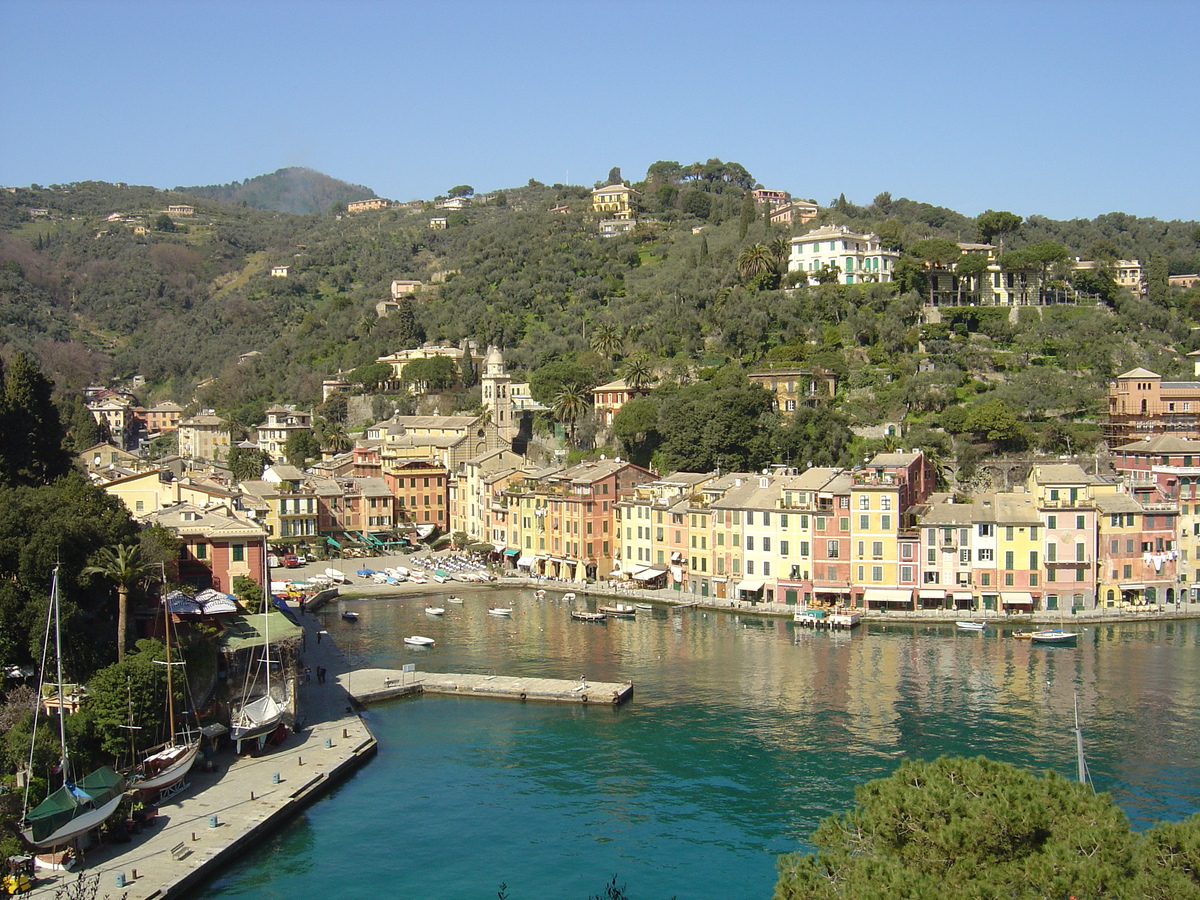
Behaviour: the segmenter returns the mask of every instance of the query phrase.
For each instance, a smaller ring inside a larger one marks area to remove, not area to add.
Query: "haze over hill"
[[[377,196],[371,188],[342,181],[307,167],[286,167],[268,174],[220,185],[176,187],[175,191],[205,198],[262,209],[305,215],[327,212],[334,204],[373,198]]]

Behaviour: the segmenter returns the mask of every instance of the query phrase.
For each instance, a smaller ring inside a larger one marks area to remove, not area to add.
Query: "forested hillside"
[[[640,427],[619,422],[626,450],[701,465],[677,434],[664,432],[689,382],[710,386],[712,395],[732,388],[720,368],[817,364],[838,373],[840,426],[904,421],[910,434],[950,452],[949,433],[1004,449],[1078,449],[1095,442],[1103,385],[1114,374],[1140,364],[1170,376],[1191,372],[1181,355],[1199,347],[1200,292],[1167,288],[1167,273],[1200,272],[1200,227],[1194,222],[1161,222],[1122,213],[1066,222],[987,211],[976,217],[883,193],[862,207],[839,196],[802,230],[828,223],[875,231],[904,254],[892,284],[799,286],[786,270],[788,229],[772,225],[746,194],[755,179],[737,163],[656,163],[634,187],[640,192],[639,225],[629,234],[601,239],[588,187],[530,184],[479,199],[462,211],[436,211],[431,202],[351,215],[339,214],[321,195],[319,216],[255,209],[248,196],[284,195],[284,171],[217,190],[225,199],[93,182],[0,192],[0,327],[6,355],[28,349],[65,392],[92,381],[144,375],[148,398],[207,403],[243,422],[272,402],[317,403],[321,379],[428,339],[499,345],[518,380],[555,363],[574,365],[571,386],[584,388],[620,374],[656,389],[642,406]],[[928,268],[949,239],[1000,243],[1013,266],[1052,265],[1087,301],[1020,310],[941,307],[940,323],[921,316]],[[1140,258],[1151,276],[1145,300],[1116,288],[1107,266],[1118,258]],[[745,458],[746,464],[813,452],[798,436],[815,433],[812,422],[786,422],[794,446],[787,451],[775,437]],[[418,279],[425,287],[385,319],[375,313],[394,279]],[[1085,275],[1070,270],[1073,257],[1098,260],[1098,269]],[[192,216],[165,215],[169,204],[193,204]],[[711,412],[711,398],[689,397],[687,402]],[[271,277],[271,266],[289,266],[288,277]],[[430,229],[433,216],[445,216],[445,230]],[[261,354],[242,366],[236,359],[250,350]]]
[[[176,187],[175,191],[197,197],[269,210],[305,215],[324,213],[336,205],[375,197],[374,192],[364,186],[350,184],[308,168],[290,167],[280,169],[273,173],[221,185]]]

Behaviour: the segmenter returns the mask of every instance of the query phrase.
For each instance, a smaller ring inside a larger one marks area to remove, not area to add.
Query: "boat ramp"
[[[561,679],[466,673],[433,673],[392,669],[357,669],[339,676],[339,682],[357,703],[365,705],[408,696],[433,694],[529,701],[619,706],[631,698],[633,693],[633,683],[596,682],[582,676],[578,679]]]

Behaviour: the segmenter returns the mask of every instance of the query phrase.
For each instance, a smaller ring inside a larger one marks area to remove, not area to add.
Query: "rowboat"
[[[463,602],[462,598],[455,596],[448,597],[446,602],[453,604],[457,604],[461,605]]]
[[[513,609],[502,607],[489,607],[488,612],[489,615],[506,617],[511,615]]]
[[[446,609],[440,607],[425,606],[425,612],[430,615],[435,616],[439,616],[444,615]]]
[[[435,645],[435,640],[428,637],[417,635],[404,637],[403,641],[406,645],[423,647]]]
[[[956,625],[959,629],[981,631],[986,628],[986,622],[956,621]]]
[[[633,605],[618,603],[610,606],[601,606],[596,610],[600,613],[609,617],[618,618],[634,618],[636,614],[636,609]]]
[[[594,612],[583,610],[573,610],[570,614],[572,618],[580,621],[604,623],[608,617],[603,612]]]

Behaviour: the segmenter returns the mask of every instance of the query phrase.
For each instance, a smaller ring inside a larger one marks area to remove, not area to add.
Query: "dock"
[[[562,679],[497,675],[493,674],[406,672],[394,669],[357,669],[352,672],[338,676],[338,682],[358,704],[365,705],[404,697],[431,694],[478,697],[524,701],[587,704],[621,705],[630,699],[633,693],[633,683],[598,682],[585,679]]]
[[[856,613],[835,613],[820,617],[799,612],[794,617],[795,624],[806,627],[849,630],[859,625],[861,621],[860,615]]]

